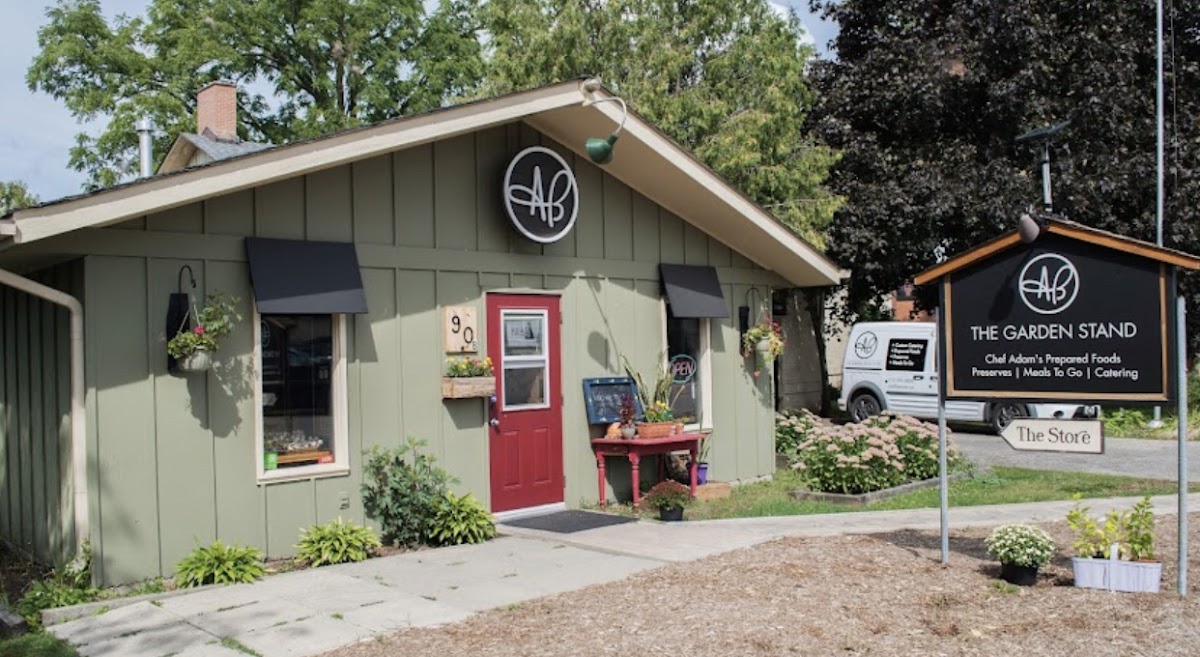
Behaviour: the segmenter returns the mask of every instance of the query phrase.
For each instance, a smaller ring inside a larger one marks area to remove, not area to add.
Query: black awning
[[[355,249],[353,243],[341,243],[255,238],[246,238],[245,243],[257,308],[262,314],[359,314],[367,312],[367,305]]]
[[[681,318],[723,318],[729,316],[729,311],[714,267],[705,266],[660,264],[660,269],[663,285],[673,316]]]

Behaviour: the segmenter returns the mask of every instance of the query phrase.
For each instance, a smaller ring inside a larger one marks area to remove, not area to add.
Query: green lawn
[[[66,643],[45,632],[36,632],[13,639],[7,640],[0,640],[0,657],[78,657],[78,653]]]
[[[1158,480],[1087,473],[1047,471],[997,467],[990,473],[952,483],[949,492],[950,506],[964,506],[1061,500],[1067,500],[1075,493],[1082,493],[1086,497],[1108,497],[1170,494],[1178,490],[1173,482]],[[699,502],[688,508],[685,516],[691,520],[832,513],[872,510],[890,510],[938,507],[940,493],[936,487],[910,493],[864,507],[858,507],[810,501],[800,502],[791,498],[791,492],[802,486],[802,481],[793,471],[785,469],[777,472],[773,480],[735,487],[731,498]],[[1194,485],[1192,491],[1200,491],[1200,485]]]

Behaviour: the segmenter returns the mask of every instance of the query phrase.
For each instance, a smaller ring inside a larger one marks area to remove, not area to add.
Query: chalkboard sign
[[[621,401],[625,395],[631,396],[635,405],[636,418],[641,418],[643,414],[642,408],[638,395],[636,383],[629,377],[611,377],[607,378],[589,378],[582,381],[589,424],[607,424],[621,421],[620,411]]]

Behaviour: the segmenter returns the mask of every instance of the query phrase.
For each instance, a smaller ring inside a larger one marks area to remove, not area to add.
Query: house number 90
[[[445,312],[445,352],[450,353],[474,353],[478,351],[477,337],[478,331],[474,307],[446,307]]]

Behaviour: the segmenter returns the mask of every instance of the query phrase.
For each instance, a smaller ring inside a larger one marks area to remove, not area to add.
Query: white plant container
[[[176,360],[177,369],[182,372],[192,373],[197,372],[203,372],[209,370],[212,365],[212,356],[210,352],[206,350],[199,350]]]
[[[1076,587],[1125,592],[1157,593],[1160,589],[1162,568],[1161,562],[1137,562],[1108,559],[1076,558],[1072,559]]]

